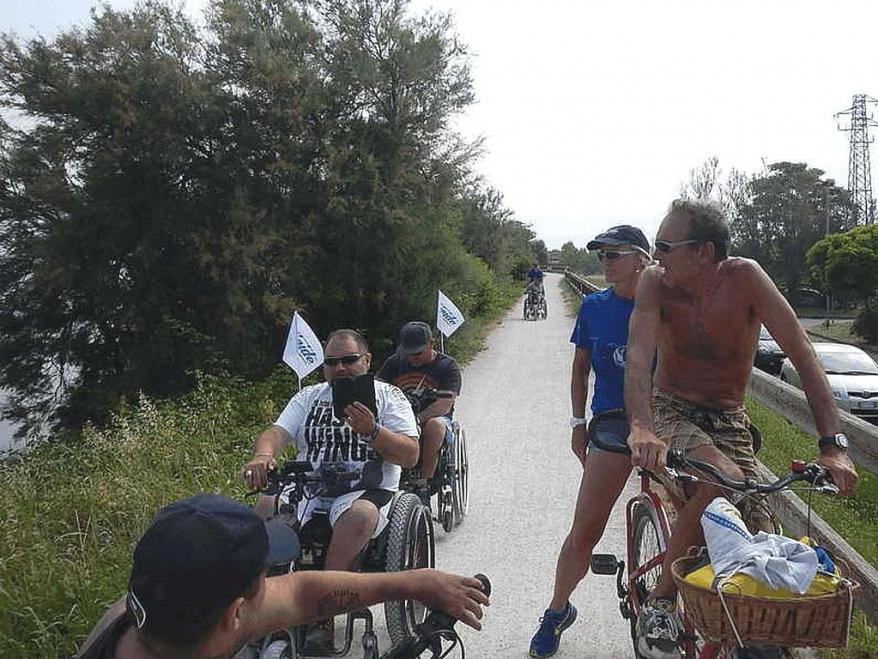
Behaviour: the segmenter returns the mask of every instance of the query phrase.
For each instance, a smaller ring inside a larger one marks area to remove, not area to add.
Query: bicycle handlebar
[[[282,467],[269,472],[267,485],[261,493],[268,496],[274,496],[280,494],[287,485],[298,484],[303,486],[312,485],[323,485],[329,488],[346,484],[359,480],[362,476],[362,471],[358,469],[347,470],[323,468],[315,470],[311,462],[307,461],[287,461]]]
[[[456,632],[453,629],[457,620],[445,612],[439,611],[431,611],[422,624],[416,625],[413,631],[413,637],[396,645],[381,656],[381,659],[414,659],[418,657],[436,643],[438,636],[446,633],[456,636]],[[491,584],[488,578],[482,574],[476,574],[475,578],[481,582],[486,596],[491,596]],[[434,650],[434,657],[438,656]]]
[[[838,489],[832,482],[830,471],[818,463],[806,463],[797,460],[792,461],[790,472],[773,483],[762,483],[753,478],[739,480],[729,477],[713,464],[687,458],[681,450],[675,449],[667,453],[667,471],[678,480],[685,482],[704,482],[696,476],[677,471],[684,468],[694,469],[708,474],[719,484],[726,488],[745,493],[769,494],[784,489],[794,482],[805,481],[824,491],[837,493]]]

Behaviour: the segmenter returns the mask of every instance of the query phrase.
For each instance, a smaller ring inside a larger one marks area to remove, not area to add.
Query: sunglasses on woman
[[[352,365],[362,358],[363,355],[359,354],[355,354],[351,355],[347,355],[339,357],[325,357],[323,363],[324,366],[331,367],[337,366],[339,364],[348,365]]]
[[[624,256],[633,254],[637,254],[638,252],[634,250],[629,250],[625,251],[598,251],[597,254],[599,261],[609,260],[611,261],[616,260]]]

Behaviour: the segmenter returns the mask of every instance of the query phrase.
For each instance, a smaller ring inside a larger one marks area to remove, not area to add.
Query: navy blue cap
[[[586,248],[590,251],[596,250],[606,246],[631,245],[642,250],[645,256],[650,257],[650,246],[649,242],[641,230],[635,227],[628,225],[619,225],[611,228],[597,236],[587,244]]]
[[[399,332],[399,351],[403,354],[415,354],[421,352],[427,348],[432,337],[432,331],[430,325],[424,322],[418,321],[412,321],[404,325]]]
[[[137,628],[156,638],[170,641],[179,640],[178,630],[186,628],[187,621],[197,621],[246,594],[265,568],[294,560],[299,554],[298,538],[292,529],[279,518],[266,523],[250,508],[227,497],[214,494],[201,494],[173,503],[160,510],[136,546],[127,599],[127,607]]]

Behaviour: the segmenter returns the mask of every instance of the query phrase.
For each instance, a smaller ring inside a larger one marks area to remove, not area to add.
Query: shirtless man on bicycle
[[[733,478],[759,477],[744,402],[761,323],[767,327],[798,370],[820,436],[818,461],[828,468],[841,491],[848,494],[855,486],[858,476],[846,452],[847,440],[839,431],[839,415],[828,381],[794,312],[760,265],[749,259],[728,256],[731,232],[721,209],[709,202],[674,200],[659,229],[653,254],[659,265],[645,269],[640,278],[630,323],[625,384],[625,406],[629,415],[632,464],[662,475],[669,447],[682,449],[692,458],[713,464]],[[684,493],[672,478],[665,486],[685,503],[679,511],[661,576],[637,623],[638,651],[648,659],[670,659],[680,656],[679,639],[682,626],[675,612],[676,592],[669,565],[692,545],[702,544],[700,517],[707,504],[719,493],[714,487],[700,486]],[[752,523],[768,531],[765,514],[751,514]],[[656,373],[650,375],[657,349]]]

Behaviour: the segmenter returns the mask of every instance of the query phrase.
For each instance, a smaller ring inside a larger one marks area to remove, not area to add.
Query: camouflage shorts
[[[728,409],[712,409],[702,407],[681,399],[662,389],[655,388],[652,405],[655,432],[657,436],[668,441],[670,449],[681,449],[686,455],[699,447],[709,445],[714,446],[735,463],[747,477],[761,480],[761,473],[754,453],[749,418],[744,407]],[[773,526],[763,497],[748,497],[737,504],[751,529],[773,531]],[[680,483],[665,473],[658,478],[667,491],[682,502],[689,498]]]

